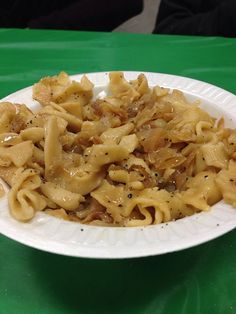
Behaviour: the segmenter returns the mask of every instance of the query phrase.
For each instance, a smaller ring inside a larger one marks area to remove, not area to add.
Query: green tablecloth
[[[231,314],[236,313],[236,253],[235,249],[236,234],[234,231],[215,240],[191,249],[161,256],[124,260],[92,260],[59,256],[39,251],[17,243],[0,235],[0,314],[21,314],[93,313],[130,313],[193,314],[198,313]],[[33,83],[43,76],[54,74],[62,70],[72,74],[83,72],[90,72],[116,70],[130,70],[160,72],[186,76],[209,82],[236,93],[236,39],[211,38],[176,36],[138,35],[111,33],[93,33],[66,31],[0,30],[0,98],[8,94]]]

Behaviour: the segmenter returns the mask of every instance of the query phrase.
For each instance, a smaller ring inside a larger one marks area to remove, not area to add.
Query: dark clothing
[[[229,37],[236,37],[236,0],[162,0],[160,6],[155,28],[153,33],[171,34],[194,35],[224,36]]]
[[[34,28],[83,30],[110,31],[121,24],[128,19],[140,13],[143,8],[143,0],[120,0],[118,1],[106,0],[34,0],[30,1],[24,0],[10,0],[0,2],[0,27],[5,27],[26,28],[24,27]]]

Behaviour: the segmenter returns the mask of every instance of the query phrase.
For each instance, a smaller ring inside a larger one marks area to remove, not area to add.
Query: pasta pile
[[[142,73],[135,80],[128,82],[121,71],[109,73],[109,96],[94,99],[92,82],[84,75],[80,82],[72,81],[64,71],[57,76],[42,78],[33,88],[33,96],[42,106],[38,112],[33,112],[23,104],[13,104],[9,102],[0,102],[0,177],[11,187],[8,197],[11,216],[20,221],[29,221],[39,211],[61,218],[88,224],[106,226],[142,226],[167,222],[207,210],[222,199],[236,207],[236,130],[224,128],[224,119],[217,120],[198,107],[198,102],[189,103],[181,91],[171,90],[157,86],[150,88],[146,78]]]

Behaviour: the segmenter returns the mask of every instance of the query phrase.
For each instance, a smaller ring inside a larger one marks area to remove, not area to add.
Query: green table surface
[[[196,247],[178,252],[159,256],[136,259],[118,260],[93,260],[55,255],[27,247],[0,235],[0,314],[73,313],[131,313],[194,314],[200,313],[229,314],[236,313],[236,233],[233,231],[217,239]],[[169,36],[108,33],[96,33],[64,31],[12,30],[0,29],[0,97],[32,84],[44,75],[51,75],[65,69],[69,74],[115,70],[130,70],[160,72],[190,77],[211,83],[236,93],[236,39],[205,37]]]

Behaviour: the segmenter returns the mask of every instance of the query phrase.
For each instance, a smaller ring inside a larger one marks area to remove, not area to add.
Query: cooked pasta
[[[3,197],[5,195],[5,191],[2,184],[0,182],[0,197]]]
[[[203,211],[208,211],[211,206],[222,199],[236,207],[236,130],[224,128],[224,119],[217,120],[199,107],[198,102],[190,103],[181,91],[164,88],[158,86],[150,87],[146,78],[142,73],[135,80],[127,81],[122,72],[110,72],[109,94],[103,98],[94,99],[93,83],[84,75],[80,82],[72,81],[66,73],[62,72],[57,76],[43,78],[33,86],[33,96],[42,106],[38,112],[33,112],[23,104],[14,104],[7,102],[0,103],[0,177],[11,187],[8,197],[10,211],[12,216],[19,221],[30,221],[39,210],[56,217],[87,224],[106,226],[143,226],[171,221]]]

